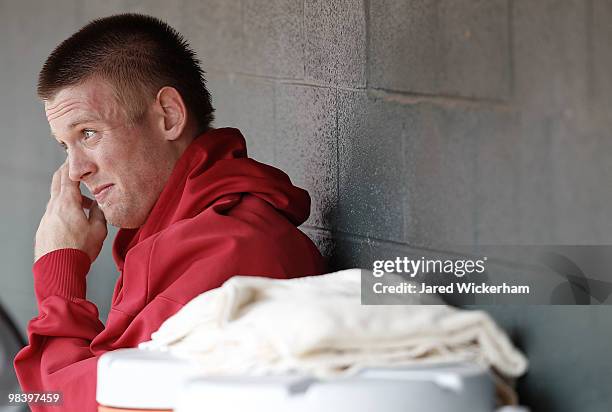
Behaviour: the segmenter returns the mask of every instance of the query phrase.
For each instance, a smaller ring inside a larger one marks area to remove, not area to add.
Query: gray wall
[[[2,201],[1,208],[0,258],[5,262],[1,278],[0,298],[9,306],[22,329],[35,313],[30,272],[32,239],[48,196],[49,175],[64,156],[51,140],[41,106],[34,99],[35,76],[47,54],[61,40],[91,18],[131,9],[161,16],[186,35],[202,59],[217,110],[216,126],[240,127],[247,139],[252,157],[279,166],[313,195],[312,215],[303,228],[330,258],[330,268],[369,267],[373,260],[405,255],[421,256],[475,252],[480,244],[612,244],[611,191],[612,119],[612,0],[274,0],[142,1],[116,0],[109,2],[66,0],[50,2],[0,0],[0,85],[3,150],[0,155]],[[610,385],[612,378],[612,312],[609,307],[507,307],[488,308],[530,357],[531,370],[518,384],[522,398],[536,410],[573,411],[606,411],[612,408]],[[116,274],[107,245],[89,277],[89,293],[105,318]]]

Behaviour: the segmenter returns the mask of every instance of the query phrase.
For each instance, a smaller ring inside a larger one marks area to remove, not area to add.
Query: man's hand
[[[96,259],[102,247],[103,242],[107,234],[107,229],[105,217],[96,202],[82,195],[79,188],[79,183],[70,180],[68,173],[68,166],[65,162],[54,174],[51,186],[51,195],[45,213],[42,218],[36,234],[34,256],[35,261],[47,253],[57,249],[70,248],[78,249],[86,253],[92,262]],[[89,218],[85,213],[84,208],[89,208]]]

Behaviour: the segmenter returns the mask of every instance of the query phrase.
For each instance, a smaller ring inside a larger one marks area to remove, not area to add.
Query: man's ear
[[[186,126],[188,113],[183,99],[179,92],[173,87],[165,86],[158,91],[155,104],[159,119],[158,124],[167,140],[175,140],[179,138]]]

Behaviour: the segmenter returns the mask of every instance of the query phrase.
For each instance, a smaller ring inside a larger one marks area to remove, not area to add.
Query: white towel
[[[361,269],[352,269],[324,275],[284,280],[247,276],[234,276],[217,289],[201,294],[164,322],[151,341],[140,344],[141,349],[167,350],[179,356],[199,360],[207,373],[214,375],[273,374],[291,372],[311,374],[318,377],[327,377],[354,373],[364,367],[401,366],[422,363],[469,361],[490,366],[504,377],[520,376],[527,369],[527,361],[486,312],[473,310],[462,310],[444,305],[418,305],[435,297],[415,295],[413,305],[361,306]]]

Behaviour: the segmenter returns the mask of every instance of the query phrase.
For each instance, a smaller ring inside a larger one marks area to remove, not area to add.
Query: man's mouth
[[[96,188],[93,192],[93,194],[98,204],[100,204],[105,199],[113,185],[114,184],[105,184],[107,185],[102,185]]]

